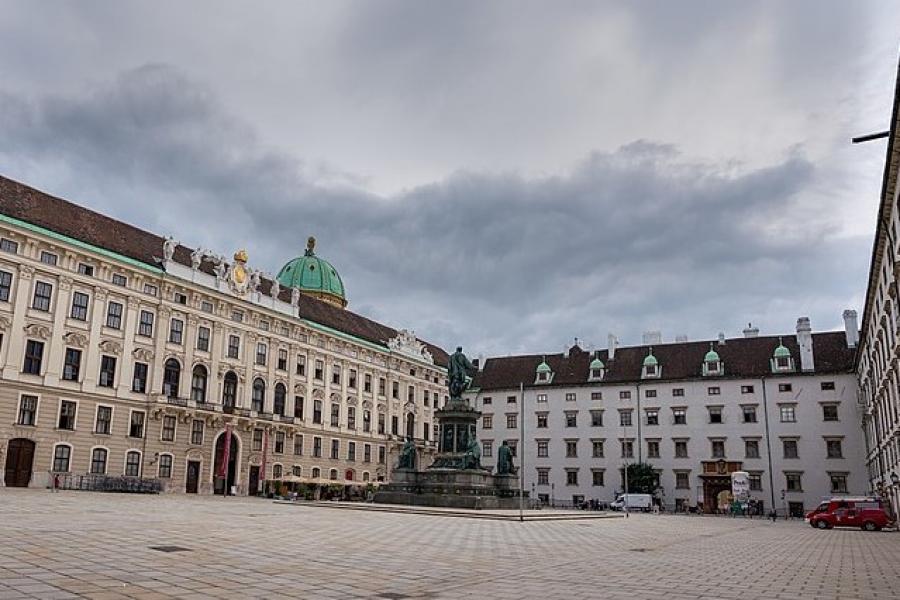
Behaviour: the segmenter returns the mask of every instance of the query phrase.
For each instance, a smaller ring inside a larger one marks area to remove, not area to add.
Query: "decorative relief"
[[[49,326],[35,323],[32,323],[25,325],[24,330],[27,336],[29,337],[41,339],[48,339],[51,334],[51,330]]]
[[[31,279],[34,273],[34,268],[30,266],[24,265],[19,265],[19,274],[20,278],[25,279]]]
[[[68,346],[73,346],[79,348],[85,348],[88,343],[88,336],[82,333],[76,332],[68,332],[63,335],[63,338]]]
[[[63,290],[67,290],[71,289],[73,282],[73,278],[67,276],[63,276],[59,278],[59,287]]]
[[[306,387],[305,384],[301,383],[297,383],[294,387],[294,392],[300,394],[304,392]]]
[[[118,355],[122,353],[123,349],[122,343],[115,340],[102,340],[99,344],[99,348],[103,351]]]
[[[106,289],[96,286],[98,287],[94,287],[94,300],[105,300],[108,296],[108,292]]]
[[[12,322],[10,317],[6,315],[0,315],[0,329],[1,329],[5,330],[9,328]]]
[[[138,360],[143,362],[147,362],[151,361],[154,357],[154,351],[148,348],[137,347],[133,350],[132,354],[134,358]]]

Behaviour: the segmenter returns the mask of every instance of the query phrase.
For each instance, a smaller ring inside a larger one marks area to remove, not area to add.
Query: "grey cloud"
[[[811,194],[822,174],[798,148],[763,168],[742,168],[729,161],[691,160],[672,145],[642,139],[613,151],[593,152],[563,174],[535,177],[513,172],[455,172],[440,180],[389,196],[378,196],[352,186],[352,175],[342,185],[297,157],[262,143],[253,127],[229,113],[211,90],[171,66],[152,65],[133,70],[84,94],[58,94],[30,99],[7,88],[0,97],[0,160],[7,175],[149,229],[224,253],[247,246],[253,264],[273,270],[301,251],[307,235],[318,236],[320,253],[335,264],[344,278],[352,308],[397,327],[412,327],[422,336],[450,348],[458,343],[490,353],[554,351],[573,336],[600,343],[610,329],[632,343],[647,328],[662,328],[669,340],[678,332],[706,338],[722,328],[735,334],[747,319],[760,323],[765,331],[789,331],[800,312],[809,313],[815,326],[835,326],[840,310],[862,289],[869,240],[838,235],[839,226],[826,210],[810,214]]]

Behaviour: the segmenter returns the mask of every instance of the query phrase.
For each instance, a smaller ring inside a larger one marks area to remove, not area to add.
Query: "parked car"
[[[805,516],[811,526],[820,529],[829,529],[835,527],[858,527],[868,531],[876,531],[893,524],[878,499],[869,497],[861,498],[836,498],[823,502]]]
[[[648,511],[652,508],[652,496],[649,494],[622,494],[617,497],[615,501],[610,504],[611,510],[623,510],[627,502],[627,507],[629,511],[641,510]]]

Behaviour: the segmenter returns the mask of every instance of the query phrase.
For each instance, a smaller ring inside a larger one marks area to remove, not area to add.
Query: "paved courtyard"
[[[863,599],[900,597],[900,532],[866,533],[854,530],[816,531],[804,524],[703,517],[637,515],[627,519],[514,522],[281,505],[260,499],[138,496],[0,489],[0,598],[123,598],[206,597],[229,598],[528,598],[689,599],[698,598]],[[189,551],[164,552],[150,548],[175,545]]]

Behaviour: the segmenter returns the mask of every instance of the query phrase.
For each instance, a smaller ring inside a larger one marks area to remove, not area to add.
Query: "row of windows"
[[[40,262],[50,266],[57,266],[59,257],[57,254],[47,251],[41,251],[40,256]],[[18,242],[4,238],[0,240],[0,250],[18,255]],[[88,263],[80,261],[77,265],[77,273],[90,277],[94,276],[95,267]],[[115,285],[123,287],[127,286],[128,278],[124,275],[120,273],[113,273],[111,276],[111,282]],[[145,287],[145,292],[156,296],[156,287],[148,283]]]
[[[58,473],[67,473],[72,470],[73,456],[73,448],[70,444],[60,443],[54,447],[52,466],[52,471]],[[107,470],[110,459],[110,451],[102,447],[95,447],[90,450],[90,457],[89,474],[107,474]],[[142,453],[138,450],[128,450],[125,455],[123,474],[129,477],[137,477],[142,475]],[[161,453],[158,458],[157,467],[157,476],[161,478],[170,478],[172,474],[173,456],[167,453]]]
[[[373,445],[366,443],[361,445],[362,453],[358,456],[357,451],[359,444],[354,441],[348,441],[346,445],[346,454],[344,458],[349,461],[360,460],[365,463],[372,462]],[[253,430],[251,441],[251,447],[253,451],[262,451],[267,444],[264,431],[258,428]],[[274,454],[284,454],[286,446],[286,436],[284,432],[275,432],[272,441],[272,449]],[[341,441],[333,438],[330,442],[330,450],[329,459],[341,460]],[[312,456],[316,458],[323,458],[323,437],[313,436]],[[304,455],[304,435],[296,434],[293,440],[293,454],[299,456]],[[377,446],[377,459],[379,464],[386,464],[386,448],[382,446]]]

